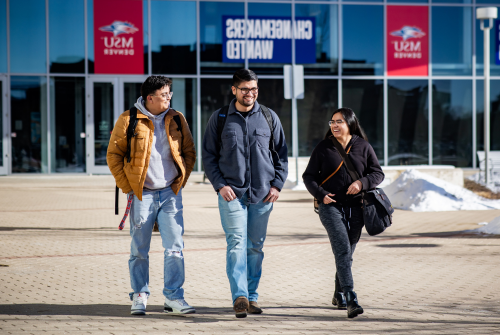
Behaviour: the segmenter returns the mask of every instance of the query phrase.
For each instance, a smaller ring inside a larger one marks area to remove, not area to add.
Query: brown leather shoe
[[[259,307],[257,302],[255,301],[251,301],[249,302],[248,313],[253,314],[262,314],[263,310]]]
[[[237,318],[243,318],[247,317],[247,310],[249,306],[249,303],[247,298],[243,296],[239,296],[235,301],[233,307],[235,314]]]

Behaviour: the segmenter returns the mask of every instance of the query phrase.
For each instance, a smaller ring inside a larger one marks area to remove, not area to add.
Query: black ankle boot
[[[358,315],[363,313],[363,309],[358,303],[357,297],[354,291],[348,291],[346,294],[347,308],[347,312],[348,318],[353,318],[357,316]]]
[[[332,303],[335,307],[336,305],[338,309],[346,309],[346,301],[345,296],[341,289],[340,290],[340,285],[338,279],[339,278],[336,278],[335,283],[335,289],[334,294],[332,299]]]

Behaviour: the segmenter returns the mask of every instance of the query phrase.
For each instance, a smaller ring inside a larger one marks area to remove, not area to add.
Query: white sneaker
[[[196,312],[195,308],[189,305],[184,299],[180,299],[170,300],[167,298],[165,298],[164,308],[164,312],[166,313],[177,314],[191,314]]]
[[[143,292],[139,293],[135,293],[133,294],[133,298],[131,310],[131,314],[134,315],[145,315],[146,313],[146,309],[148,296],[146,292]]]

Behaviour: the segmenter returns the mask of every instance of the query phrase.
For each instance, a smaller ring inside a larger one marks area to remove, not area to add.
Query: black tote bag
[[[368,234],[372,236],[380,234],[392,225],[392,214],[395,212],[389,199],[383,190],[384,189],[376,188],[375,189],[363,192],[362,193],[362,201],[363,215],[365,227]],[[348,156],[345,151],[336,138],[331,137],[335,147],[340,154],[351,177],[355,181],[360,179],[360,178]]]

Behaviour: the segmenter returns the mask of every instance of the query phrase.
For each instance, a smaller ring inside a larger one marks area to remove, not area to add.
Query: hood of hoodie
[[[133,105],[150,119],[153,120],[159,117],[163,118],[170,108],[170,104],[169,103],[169,107],[163,112],[157,115],[154,115],[147,110],[144,103],[142,96],[140,96],[137,100],[137,102]]]

